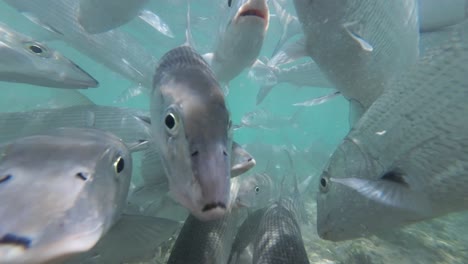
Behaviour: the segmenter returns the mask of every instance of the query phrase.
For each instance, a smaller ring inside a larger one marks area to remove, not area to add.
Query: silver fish
[[[87,56],[126,78],[145,87],[151,87],[152,81],[151,75],[158,61],[143,46],[132,37],[119,29],[112,30],[101,34],[88,34],[80,25],[76,17],[79,7],[79,1],[71,0],[43,0],[39,1],[19,0],[5,0],[5,2],[20,12],[32,21],[53,33],[55,37],[64,41],[69,45]]]
[[[120,1],[106,0],[99,1],[97,0],[81,0],[80,3],[78,13],[78,20],[80,24],[88,33],[92,34],[103,33],[109,31],[125,24],[137,17],[141,19],[154,28],[166,36],[173,38],[174,36],[168,24],[167,24],[157,15],[151,11],[145,8],[150,0],[118,0]]]
[[[81,89],[93,87],[97,87],[98,83],[93,77],[82,69],[76,64],[57,51],[27,36],[15,31],[4,24],[0,22],[0,81],[23,83],[41,86],[60,88],[77,89]]]
[[[226,263],[229,256],[236,229],[237,225],[240,220],[240,210],[234,210],[229,213],[224,215],[223,218],[211,221],[201,221],[192,215],[190,215],[185,222],[174,245],[167,263],[172,264],[201,263]]]
[[[190,215],[184,224],[177,239],[170,257],[168,263],[226,263],[229,256],[237,227],[241,220],[247,208],[252,209],[259,207],[265,206],[267,201],[264,197],[271,196],[271,192],[272,182],[267,175],[261,175],[255,174],[237,177],[232,179],[231,190],[230,189],[232,201],[230,205],[230,212],[225,214],[223,218],[210,221],[201,221]]]
[[[309,263],[302,238],[301,230],[299,225],[299,221],[305,218],[305,210],[302,203],[295,174],[294,173],[295,186],[294,191],[291,195],[285,196],[282,193],[279,200],[268,206],[258,210],[251,214],[244,222],[240,228],[233,243],[232,251],[230,257],[234,261],[231,263],[236,263],[242,252],[251,243],[253,243],[253,250],[252,263]],[[290,163],[292,166],[292,160],[288,152]]]
[[[237,143],[233,142],[232,146],[231,155],[231,177],[234,177],[242,174],[246,172],[252,168],[256,165],[256,161],[253,156],[249,153]]]
[[[293,264],[300,263],[309,263],[308,257],[305,248],[299,224],[294,212],[292,212],[284,202],[283,200],[274,204],[267,209],[259,225],[254,242],[253,263],[266,263],[271,264],[278,263],[289,263]]]
[[[321,71],[316,63],[312,61],[307,62],[287,67],[280,68],[275,66],[269,66],[260,62],[256,62],[249,73],[249,77],[257,81],[261,87],[257,94],[256,101],[257,105],[261,103],[271,91],[274,86],[281,83],[287,83],[298,87],[307,86],[312,87],[333,88],[334,86],[330,83],[325,75]]]
[[[341,92],[337,91],[334,92],[320,97],[319,97],[308,100],[304,102],[298,103],[293,104],[293,106],[302,106],[307,107],[319,105],[324,103],[332,99],[341,94]]]
[[[394,1],[376,0],[349,0],[343,1],[331,0],[294,0],[294,4],[306,38],[306,50],[309,56],[314,60],[336,89],[340,91],[344,97],[353,102],[351,112],[358,112],[357,117],[369,107],[372,103],[382,92],[389,81],[415,63],[418,57],[419,26],[418,21],[418,6],[416,0],[398,0]]]
[[[466,137],[468,108],[466,101],[468,94],[468,22],[456,26],[456,31],[448,43],[427,53],[415,67],[392,83],[366,113],[333,154],[321,177],[319,184],[320,192],[317,197],[317,228],[319,236],[326,240],[339,241],[364,236],[393,228],[436,217],[452,212],[468,209],[467,198],[468,182],[466,177],[468,165],[468,138]]]
[[[419,16],[420,32],[436,31],[444,27],[454,25],[463,21],[468,17],[468,0],[447,0],[443,1],[433,0],[418,0],[419,6]]]
[[[163,166],[169,181],[170,191],[176,199],[180,203],[199,219],[208,220],[219,218],[225,214],[229,200],[230,178],[230,157],[232,142],[232,134],[230,114],[226,106],[224,96],[219,84],[210,68],[200,55],[189,46],[184,45],[173,49],[165,54],[161,60],[154,76],[154,84],[151,96],[151,118],[154,137],[160,150]]]
[[[238,229],[234,240],[232,246],[230,254],[227,263],[231,264],[238,263],[244,263],[240,261],[242,253],[254,240],[263,217],[268,207],[264,207],[254,211],[254,212],[249,214],[247,218],[246,218]]]
[[[208,53],[203,56],[211,66],[219,81],[226,83],[233,79],[238,75],[246,68],[251,66],[256,60],[263,45],[263,41],[269,24],[269,9],[266,0],[238,0],[235,6],[231,6],[226,22],[222,23],[215,48],[213,53]]]
[[[90,105],[71,106],[71,107],[50,109],[39,109],[30,111],[9,113],[0,113],[0,143],[20,137],[27,136],[42,132],[52,128],[65,127],[90,128],[95,128],[110,132],[116,135],[126,143],[131,144],[139,142],[143,144],[147,141],[151,140],[151,131],[150,124],[145,121],[148,113],[138,110],[106,106]]]
[[[125,24],[137,16],[139,13],[150,0],[130,0],[132,1],[122,0],[79,0],[78,21],[83,28],[90,34],[102,33],[118,27]]]
[[[109,231],[93,248],[86,252],[78,255],[65,262],[65,264],[91,264],[139,262],[143,261],[147,262],[154,258],[154,255],[158,248],[174,234],[176,230],[180,229],[181,223],[177,221],[154,217],[150,217],[138,215],[126,215],[124,214],[114,225]]]
[[[132,169],[132,160],[129,149],[116,137],[111,134],[93,129],[61,128],[39,135],[21,138],[2,145],[0,165],[0,200],[10,202],[0,205],[0,216],[2,223],[0,230],[0,263],[42,263],[65,258],[68,255],[85,251],[93,247],[99,240],[119,218],[127,197]]]
[[[293,126],[297,126],[297,120],[302,112],[304,111],[304,107],[294,112],[292,116],[287,117],[283,116],[276,116],[270,112],[263,108],[258,108],[257,110],[253,111],[247,113],[242,116],[240,124],[235,126],[235,130],[243,127],[256,128],[271,130]]]
[[[232,185],[238,185],[237,191],[234,196],[232,192],[235,205],[232,206],[243,207],[247,207],[252,210],[266,206],[273,196],[274,189],[274,185],[272,180],[269,175],[265,171],[260,173],[246,174],[232,180]]]

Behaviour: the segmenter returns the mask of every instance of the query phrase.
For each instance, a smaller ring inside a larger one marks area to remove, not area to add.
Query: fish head
[[[171,195],[197,218],[201,220],[209,220],[221,218],[227,211],[229,201],[232,137],[232,125],[229,112],[226,107],[223,94],[217,86],[209,94],[203,93],[198,89],[205,89],[210,86],[217,85],[211,78],[205,78],[197,72],[192,76],[193,72],[189,71],[178,77],[178,80],[168,82],[160,87],[165,99],[159,101],[164,109],[152,110],[153,116],[158,116],[158,112],[162,113],[153,124],[154,130],[161,149],[161,157],[169,182]],[[157,107],[157,100],[151,107]],[[154,93],[152,98],[159,97]]]
[[[224,34],[225,41],[231,48],[224,47],[227,50],[232,50],[238,52],[242,52],[242,55],[251,59],[251,64],[254,63],[263,44],[263,41],[269,26],[269,11],[268,6],[265,0],[250,0],[246,1],[239,1],[237,8],[233,8],[231,15],[227,16],[231,18],[227,23]]]
[[[367,235],[369,223],[372,221],[370,202],[354,190],[335,181],[336,179],[353,178],[366,178],[378,174],[369,155],[364,152],[359,143],[348,138],[347,137],[331,156],[328,164],[322,174],[318,183],[319,187],[319,191],[317,195],[317,232],[322,239],[334,241],[338,241],[360,237]]]
[[[242,179],[240,181],[235,202],[235,206],[242,207],[246,207],[254,209],[260,208],[266,206],[273,196],[273,183],[269,175],[265,173],[256,173],[248,175],[242,176],[241,175]]]
[[[19,82],[48,87],[65,88],[82,88],[97,87],[98,83],[93,77],[82,69],[76,64],[57,51],[49,47],[43,43],[38,42],[19,34],[11,31],[10,36],[4,43],[6,45],[0,45],[2,50],[2,60],[10,67],[0,76],[4,81]]]
[[[0,232],[0,255],[3,260],[10,263],[29,263],[33,262],[44,263],[63,256],[88,250],[93,247],[104,233],[115,223],[126,200],[132,167],[131,158],[123,143],[114,136],[94,129],[62,128],[40,135],[21,138],[0,147],[1,154],[0,165],[0,199],[9,201],[8,205],[0,207],[0,216],[3,220]]]

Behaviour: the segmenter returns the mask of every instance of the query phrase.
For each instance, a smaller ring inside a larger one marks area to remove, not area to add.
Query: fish
[[[164,170],[169,182],[170,193],[179,203],[190,211],[194,216],[203,221],[213,220],[222,218],[226,214],[230,197],[230,179],[232,139],[232,123],[221,87],[213,72],[202,56],[192,48],[192,43],[190,25],[190,5],[188,5],[187,12],[186,39],[184,44],[170,50],[161,58],[154,74],[153,88],[150,94],[150,111],[152,134],[157,144]]]
[[[114,1],[79,0],[78,18],[77,19],[80,24],[88,33],[92,34],[103,33],[123,25],[135,18],[149,1],[150,0]]]
[[[169,184],[156,146],[151,146],[155,141],[149,141],[150,146],[145,149],[141,162],[140,173],[144,181],[136,187],[134,191],[129,195],[128,204],[125,213],[130,214],[141,214],[156,217],[160,217],[178,221],[184,221],[187,217],[188,211],[174,200],[169,193]],[[269,191],[271,181],[267,181],[262,177],[236,177],[245,173],[251,169],[255,163],[254,158],[237,143],[233,142],[232,157],[234,157],[232,164],[231,172],[232,180],[230,195],[231,199],[228,205],[228,211],[232,208],[251,206],[261,203]],[[261,190],[255,190],[256,187],[261,188]],[[249,184],[244,182],[249,181]]]
[[[271,1],[274,8],[276,14],[280,21],[281,27],[282,25],[281,31],[281,35],[274,49],[272,54],[275,56],[285,44],[289,40],[293,37],[297,35],[302,34],[302,27],[297,17],[292,15],[283,8],[284,4],[282,4],[275,0]]]
[[[94,246],[119,218],[126,200],[131,178],[132,164],[131,150],[118,138],[112,134],[94,129],[60,128],[32,136],[19,138],[1,145],[0,176],[0,200],[10,202],[0,205],[0,216],[2,223],[0,230],[0,263],[47,263],[64,259],[69,255],[86,251]]]
[[[450,0],[442,2],[435,0],[418,0],[419,8],[419,16],[420,32],[427,32],[436,31],[448,26],[454,25],[460,23],[467,18],[468,11],[468,1],[464,0]]]
[[[297,125],[297,120],[304,109],[302,108],[294,112],[292,116],[288,117],[282,116],[275,116],[264,108],[259,108],[253,111],[248,112],[242,116],[240,124],[235,125],[234,129],[239,129],[243,127],[256,128],[264,129],[268,130],[272,130],[280,128],[286,128],[291,126],[296,127]]]
[[[84,264],[117,263],[121,263],[143,261],[147,262],[154,258],[154,255],[158,248],[174,234],[181,226],[180,222],[162,218],[137,215],[130,215],[124,214],[114,225],[104,237],[91,249],[84,253],[79,254],[68,260],[63,264]]]
[[[269,24],[269,9],[266,0],[240,0],[235,2],[235,6],[232,6],[226,16],[227,20],[221,24],[220,30],[218,36],[213,52],[204,54],[203,57],[212,68],[218,80],[222,83],[227,83],[236,77],[246,68],[250,67],[257,59],[261,50],[263,43]]]
[[[133,82],[147,88],[151,88],[153,71],[157,63],[157,59],[143,46],[133,37],[125,32],[117,28],[113,30],[99,34],[90,34],[83,29],[77,20],[77,14],[79,7],[80,1],[70,0],[65,0],[61,1],[51,0],[32,1],[26,0],[5,0],[4,2],[8,4],[34,23],[39,26],[47,30],[52,34],[51,38],[60,39],[78,51],[112,71]]]
[[[305,220],[305,209],[300,196],[297,180],[297,176],[294,172],[294,189],[292,193],[287,196],[283,194],[285,176],[281,183],[281,190],[279,199],[269,204],[265,204],[259,209],[250,214],[240,227],[234,241],[228,263],[238,263],[238,259],[243,255],[242,253],[251,243],[253,246],[252,263],[309,263],[302,238],[301,230],[299,225],[300,221]],[[290,154],[287,150],[283,150],[287,153],[291,168],[294,170],[294,165]]]
[[[251,169],[256,165],[256,161],[252,155],[243,148],[239,144],[234,141],[233,141],[232,145],[231,154],[231,177],[235,177],[239,175],[243,174]]]
[[[81,0],[79,6],[77,19],[83,29],[90,34],[97,34],[107,32],[123,25],[138,17],[163,34],[169,37],[173,38],[174,36],[168,24],[163,21],[160,17],[151,11],[145,8],[150,0],[112,1]]]
[[[150,124],[146,122],[149,114],[144,111],[133,109],[106,106],[92,105],[79,105],[68,107],[49,109],[34,109],[29,111],[6,113],[0,113],[0,143],[12,140],[18,137],[28,136],[45,131],[52,128],[64,127],[87,128],[95,128],[115,134],[127,144],[132,144],[136,143],[140,145],[139,151],[145,149],[146,143],[152,140]]]
[[[243,206],[239,206],[233,202],[229,212],[225,214],[222,218],[210,221],[202,221],[192,215],[188,216],[177,238],[167,263],[226,263],[229,255],[235,232],[247,207],[255,205],[259,203],[258,197],[253,197],[250,195],[253,185],[251,184],[253,179],[246,177],[237,177],[230,180],[235,182],[231,186],[231,195],[236,202],[240,200],[252,202]],[[265,183],[258,181],[256,188],[265,186],[265,189],[252,191],[258,193],[266,193],[269,186]]]
[[[284,200],[279,202],[275,203],[266,210],[258,227],[256,235],[253,243],[254,247],[253,254],[253,263],[310,263],[306,252],[299,224],[294,212],[289,209],[287,204],[284,204]]]
[[[241,211],[234,210],[229,213],[224,215],[222,218],[210,221],[202,221],[192,215],[189,215],[182,228],[171,251],[167,264],[190,263],[226,263],[229,256],[237,225],[239,223]]]
[[[249,77],[259,83],[261,87],[257,93],[256,104],[258,105],[264,101],[264,100],[271,91],[273,87],[281,83],[285,83],[300,87],[308,86],[313,87],[332,88],[334,87],[323,74],[316,63],[312,61],[307,62],[287,67],[279,68],[275,66],[269,66],[259,62],[254,65],[249,73]]]
[[[270,176],[266,172],[258,173],[246,174],[237,178],[230,180],[236,182],[231,185],[238,185],[235,195],[231,192],[234,201],[232,206],[237,207],[246,207],[252,210],[266,206],[273,196],[274,184]]]
[[[317,0],[313,1],[305,0],[294,0],[294,5],[306,39],[305,44],[305,50],[333,85],[350,102],[350,124],[354,124],[358,119],[380,95],[388,83],[394,78],[416,63],[419,56],[419,39],[418,6],[417,0],[378,1],[370,0],[351,0],[343,1]]]
[[[0,54],[1,58],[0,69],[0,81],[9,82],[22,83],[39,86],[69,89],[82,89],[99,87],[98,81],[71,60],[67,58],[58,51],[51,48],[47,45],[36,40],[30,37],[13,30],[4,23],[0,23]]]
[[[320,97],[319,97],[308,100],[304,102],[298,103],[293,104],[293,106],[302,106],[307,107],[319,105],[324,103],[332,99],[341,94],[341,92],[337,91],[334,92]]]
[[[227,263],[231,264],[238,263],[242,263],[240,260],[243,251],[247,249],[254,240],[263,217],[268,207],[265,207],[258,209],[248,215],[248,216],[242,223],[238,229],[232,245],[230,254]]]
[[[468,184],[466,179],[468,150],[468,140],[466,136],[468,107],[464,99],[468,94],[468,79],[465,74],[468,70],[468,23],[464,22],[454,28],[453,36],[442,45],[426,52],[425,56],[405,74],[394,80],[363,116],[343,140],[331,157],[318,182],[319,191],[317,197],[317,232],[322,239],[337,241],[347,240],[366,236],[417,222],[431,219],[450,213],[468,209],[466,204]]]

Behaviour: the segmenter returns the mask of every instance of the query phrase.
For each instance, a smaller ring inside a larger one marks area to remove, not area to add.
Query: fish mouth
[[[259,17],[265,20],[266,20],[266,14],[263,10],[257,9],[246,9],[248,10],[241,11],[238,15],[238,17],[250,16],[254,16]]]
[[[88,87],[91,88],[95,88],[99,86],[99,82],[96,79],[74,62],[70,61],[70,62],[75,68],[75,77],[74,84],[78,86]]]
[[[225,204],[221,202],[216,202],[218,203],[211,203],[207,204],[203,207],[202,212],[210,212],[210,211],[215,209],[220,208],[223,210],[226,210],[226,206]]]
[[[225,203],[219,202],[213,202],[215,203],[211,203],[205,204],[201,210],[198,214],[195,214],[196,217],[203,221],[206,221],[217,220],[221,218],[226,215],[227,211],[227,208]]]

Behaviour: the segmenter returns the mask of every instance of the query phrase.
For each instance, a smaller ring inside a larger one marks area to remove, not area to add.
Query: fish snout
[[[230,195],[230,158],[225,147],[221,146],[216,146],[210,148],[198,149],[192,152],[192,164],[195,178],[199,184],[200,190],[200,195],[198,203],[199,211],[196,215],[200,220],[212,220],[221,218],[227,211]]]
[[[73,62],[69,61],[71,65],[69,69],[65,71],[65,76],[66,81],[70,82],[70,84],[83,87],[87,87],[94,88],[99,86],[99,82],[93,77],[79,66]]]

